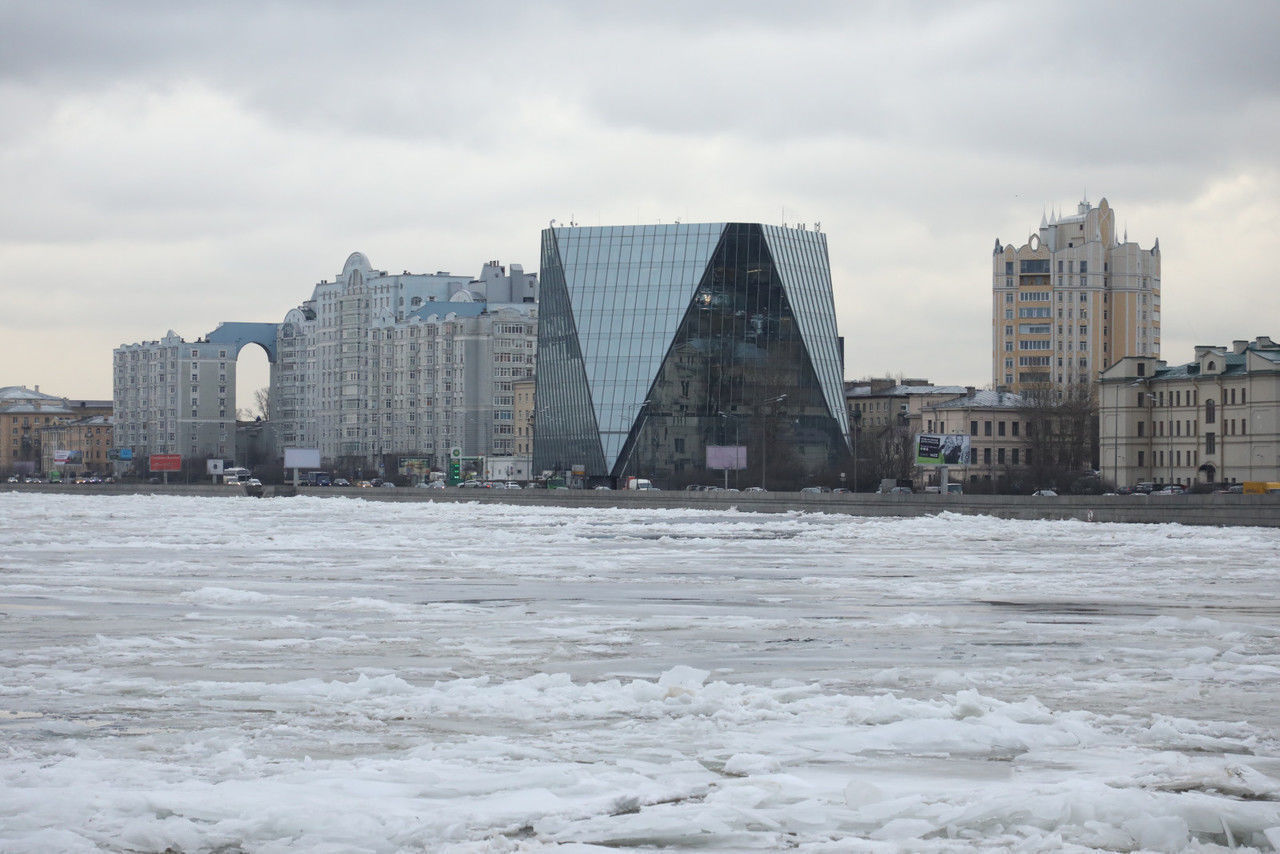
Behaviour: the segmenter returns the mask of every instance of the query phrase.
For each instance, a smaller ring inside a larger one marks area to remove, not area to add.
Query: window
[[[1019,461],[1020,449],[1016,448],[1011,450],[1011,463],[1015,466],[1019,465]]]
[[[983,426],[983,435],[989,437],[992,435],[992,421],[984,421]]]
[[[998,448],[997,451],[997,463],[1003,465],[1005,462],[1005,448]]]
[[[1013,421],[1011,427],[1012,435],[1015,437],[1019,436],[1020,422]]]
[[[1212,432],[1207,432],[1205,435],[1205,455],[1216,453],[1216,435]]]
[[[1006,422],[1001,421],[997,423],[997,435],[1003,438],[1006,434]]]
[[[1215,423],[1216,414],[1215,407],[1215,402],[1212,398],[1206,401],[1205,408],[1205,420],[1206,424],[1211,424]]]
[[[978,436],[978,421],[974,420],[970,422],[970,436]]]
[[[1143,467],[1145,464],[1145,452],[1140,450],[1139,450],[1137,454],[1137,463],[1138,467]]]
[[[983,463],[987,465],[991,465],[991,448],[988,447],[983,449]]]
[[[1145,434],[1145,421],[1138,421],[1136,426],[1137,428],[1137,436],[1142,438]]]

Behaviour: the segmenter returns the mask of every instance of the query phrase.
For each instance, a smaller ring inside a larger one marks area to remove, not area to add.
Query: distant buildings
[[[1099,373],[1125,356],[1160,357],[1160,252],[1158,239],[1149,251],[1123,237],[1117,241],[1115,215],[1105,198],[1095,207],[1081,201],[1074,216],[1043,217],[1039,230],[1021,247],[996,243],[993,254],[992,351],[992,383],[1020,393],[1051,390],[1057,398],[1073,387],[1088,389]]]
[[[1198,483],[1238,483],[1251,480],[1280,481],[1280,345],[1263,335],[1252,341],[1238,340],[1230,347],[1196,346],[1193,361],[1174,367],[1152,357],[1126,357],[1102,373],[1099,410],[1101,467],[1105,477],[1123,487],[1143,482],[1191,485]]]
[[[0,388],[0,473],[30,475],[49,472],[57,457],[59,469],[70,459],[78,460],[69,471],[104,471],[106,467],[92,469],[84,460],[105,461],[112,444],[110,417],[112,410],[111,401],[75,400],[40,392],[38,387],[8,386]],[[62,429],[64,424],[83,422],[83,428]]]
[[[373,268],[363,253],[351,253],[336,280],[317,283],[310,298],[288,313],[282,323],[224,323],[200,340],[189,342],[171,332],[162,340],[121,346],[115,350],[114,380],[119,442],[139,459],[154,453],[180,453],[186,460],[231,459],[268,446],[277,461],[286,447],[319,449],[325,466],[394,475],[401,459],[412,458],[440,468],[449,449],[458,447],[466,457],[513,455],[515,440],[512,382],[533,373],[537,322],[538,280],[518,265],[485,264],[478,278],[448,274],[391,274]],[[270,362],[269,429],[253,424],[254,435],[236,444],[235,364],[239,351],[252,343],[263,348]]]
[[[745,460],[732,459],[730,465],[745,465],[739,484],[799,485],[848,461],[848,420],[843,395],[841,342],[837,337],[825,236],[815,231],[742,223],[546,228],[542,242],[542,296],[533,456],[535,471],[581,472],[590,483],[636,475],[651,478],[668,487],[721,482],[723,461],[708,461],[711,448],[746,448]]]

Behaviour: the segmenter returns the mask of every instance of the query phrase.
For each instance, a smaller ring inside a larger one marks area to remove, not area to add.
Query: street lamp
[[[857,493],[859,484],[858,473],[858,441],[862,419],[862,413],[860,409],[854,409],[852,414],[853,424],[853,491]]]
[[[761,488],[764,489],[767,487],[766,481],[767,477],[767,452],[769,444],[767,434],[767,426],[762,425],[762,457]],[[757,405],[757,409],[770,404],[775,404],[774,413],[776,416],[777,408],[776,404],[780,404],[787,399],[787,394],[783,394],[779,396],[763,402]]]
[[[619,472],[619,479],[620,483],[625,483],[625,473],[637,446],[640,442],[641,436],[649,414],[648,408],[652,402],[647,398],[640,405],[640,412],[642,416],[635,440],[629,448],[627,458]]]

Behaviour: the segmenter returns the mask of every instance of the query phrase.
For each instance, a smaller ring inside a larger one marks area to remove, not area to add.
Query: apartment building
[[[1099,373],[1126,356],[1158,358],[1160,353],[1160,250],[1158,238],[1151,249],[1142,249],[1125,234],[1117,240],[1115,212],[1104,198],[1095,208],[1087,200],[1080,202],[1074,216],[1044,215],[1039,228],[1021,247],[996,242],[992,258],[992,383],[1018,393],[1050,389],[1060,397],[1072,386],[1094,384]]]
[[[114,438],[119,447],[132,450],[133,459],[143,466],[148,455],[161,453],[182,455],[184,459],[231,458],[234,452],[236,413],[235,409],[236,353],[234,345],[205,338],[189,342],[170,329],[162,339],[118,346],[113,352]]]
[[[381,469],[392,455],[422,458],[440,467],[450,448],[460,448],[464,457],[512,455],[515,445],[513,381],[533,374],[537,335],[538,278],[513,264],[509,271],[496,261],[486,262],[477,278],[447,274],[392,274],[374,269],[362,252],[351,253],[336,279],[316,284],[311,298],[287,313],[278,330],[276,359],[271,368],[271,408],[278,446],[318,448],[327,465]]]

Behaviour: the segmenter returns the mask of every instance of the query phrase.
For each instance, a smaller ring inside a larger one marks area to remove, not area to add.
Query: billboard
[[[427,475],[430,471],[429,459],[419,458],[400,458],[398,466],[398,471],[400,475],[408,476],[412,475],[421,476]]]
[[[207,474],[214,476],[222,475],[224,469],[225,461],[221,459],[207,459],[206,464]]]
[[[79,450],[55,450],[53,456],[55,464],[60,466],[69,464],[78,465],[83,463],[83,451]]]
[[[180,454],[153,454],[149,456],[149,470],[153,472],[158,472],[181,471],[181,465],[182,459]]]
[[[706,450],[706,469],[743,470],[747,469],[747,446],[719,446],[707,445]]]
[[[963,465],[969,463],[970,451],[970,436],[966,434],[919,434],[916,438],[916,452],[915,465]]]
[[[320,469],[320,451],[315,449],[284,448],[284,468],[305,469]]]

